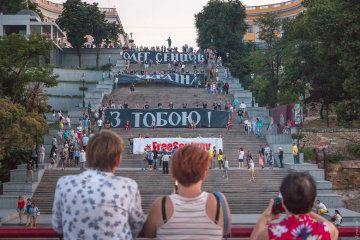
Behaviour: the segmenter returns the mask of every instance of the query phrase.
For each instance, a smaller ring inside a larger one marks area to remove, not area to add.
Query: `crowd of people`
[[[188,145],[175,150],[172,156],[172,165],[170,172],[175,182],[172,194],[158,198],[154,201],[146,220],[141,205],[141,196],[137,183],[131,179],[114,175],[115,170],[120,166],[124,147],[123,141],[117,134],[106,130],[99,133],[89,140],[86,157],[89,169],[77,175],[64,176],[58,180],[53,205],[52,224],[55,231],[63,235],[65,239],[84,239],[93,238],[95,234],[98,239],[103,238],[132,239],[138,237],[165,239],[173,238],[202,239],[220,239],[230,231],[232,223],[231,218],[231,210],[224,195],[218,192],[210,193],[202,190],[202,183],[208,175],[209,168],[214,160],[209,153],[193,145]],[[332,223],[316,213],[312,212],[312,208],[324,208],[316,200],[316,184],[313,178],[307,173],[292,172],[283,179],[279,191],[280,200],[275,202],[271,199],[268,206],[260,217],[249,239],[303,239],[308,238],[337,239],[338,231]],[[272,221],[279,218],[282,213],[288,217],[272,225]],[[336,213],[333,221],[341,219],[340,213]],[[107,206],[104,202],[111,203],[111,207]],[[163,156],[162,165],[166,162]]]
[[[40,212],[38,208],[35,204],[35,203],[31,201],[31,198],[27,198],[26,202],[26,204],[22,195],[19,195],[17,203],[17,209],[16,207],[19,217],[19,224],[23,224],[23,218],[25,214],[26,216],[26,226],[29,226],[30,224],[30,228],[36,227],[36,220],[37,218],[40,214]]]

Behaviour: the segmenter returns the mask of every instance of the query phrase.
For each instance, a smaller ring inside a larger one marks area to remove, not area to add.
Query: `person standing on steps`
[[[40,163],[43,164],[44,163],[45,153],[45,149],[43,144],[41,144],[40,149]]]
[[[62,148],[62,151],[60,153],[60,162],[61,160],[62,170],[64,170],[65,169],[66,155],[64,151],[64,148]]]
[[[169,165],[170,155],[166,152],[164,152],[163,155],[162,159],[163,169],[163,174],[168,174],[169,172]]]
[[[26,224],[26,228],[30,223],[30,213],[31,203],[31,199],[29,198],[27,198],[26,208],[26,212],[25,212],[27,217]]]
[[[216,167],[216,161],[217,151],[215,145],[213,148],[212,154],[213,153],[212,165],[212,169],[215,169]]]
[[[220,170],[223,165],[224,157],[224,155],[221,149],[219,149],[218,160],[218,166]]]
[[[31,177],[31,183],[34,183],[34,175],[33,171],[34,167],[33,159],[30,159],[28,163],[27,164],[26,179],[25,183],[27,184],[28,182],[28,178]]]
[[[97,120],[97,124],[99,132],[101,131],[103,125],[103,121],[101,118]]]
[[[36,145],[33,145],[33,147],[31,151],[31,158],[33,162],[33,164],[36,164],[36,169],[38,169],[38,153]]]
[[[83,148],[80,153],[80,170],[85,170],[86,154],[86,153]]]
[[[242,109],[240,108],[237,110],[238,120],[239,126],[243,121],[243,115],[244,113]]]
[[[284,153],[282,147],[279,147],[278,157],[279,157],[280,164],[280,168],[283,168],[283,159]]]
[[[298,148],[294,142],[293,145],[292,153],[293,153],[294,164],[298,164],[299,163],[298,156]]]
[[[158,150],[157,152],[156,146],[152,152],[153,152],[153,159],[154,165],[153,169],[156,170],[157,168],[158,154]]]
[[[250,149],[248,149],[246,156],[246,158],[248,169],[250,169],[250,160],[253,160]]]
[[[234,100],[234,107],[236,111],[238,108],[238,100],[236,97]]]
[[[244,156],[245,154],[243,148],[240,148],[238,151],[239,156],[238,159],[239,165],[239,169],[244,167]]]
[[[223,175],[224,179],[226,175],[226,179],[228,180],[229,179],[228,176],[229,163],[227,159],[226,160],[226,155],[224,158],[223,173]]]
[[[24,215],[25,202],[22,195],[19,195],[17,203],[17,210],[19,217],[19,224],[22,224],[23,215]]]
[[[249,181],[251,181],[255,182],[254,173],[254,161],[251,159],[249,162],[249,171],[250,177]]]
[[[36,206],[34,202],[32,202],[31,205],[29,212],[30,212],[30,226],[31,228],[35,227],[36,229],[36,221],[39,211],[38,207]]]
[[[262,121],[259,117],[257,123],[257,127],[258,137],[262,136],[261,135],[262,125]]]

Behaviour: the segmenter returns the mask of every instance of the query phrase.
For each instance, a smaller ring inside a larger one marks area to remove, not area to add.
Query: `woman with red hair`
[[[193,145],[188,145],[178,149],[172,157],[171,171],[172,177],[178,182],[178,194],[174,194],[156,199],[152,206],[145,224],[143,228],[144,237],[148,238],[167,239],[222,239],[223,234],[228,232],[231,227],[231,216],[229,207],[225,197],[220,193],[213,194],[202,191],[201,187],[208,174],[209,168],[212,160],[207,152]]]

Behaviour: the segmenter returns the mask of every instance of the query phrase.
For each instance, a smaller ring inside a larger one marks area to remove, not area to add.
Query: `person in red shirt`
[[[19,215],[20,224],[22,224],[22,220],[24,213],[25,202],[22,196],[20,195],[19,194],[17,205],[17,211]]]
[[[269,239],[274,240],[287,239],[285,240],[300,239],[311,239],[334,240],[338,239],[338,231],[334,225],[326,219],[311,211],[316,199],[316,184],[313,178],[308,173],[300,172],[294,172],[286,176],[283,180],[280,189],[281,203],[280,203],[286,215],[285,219],[276,224],[269,224],[272,220],[280,218],[281,213],[276,212],[277,208],[273,208],[274,200],[271,199],[267,209],[263,212],[254,229],[250,237],[250,240],[265,240]]]

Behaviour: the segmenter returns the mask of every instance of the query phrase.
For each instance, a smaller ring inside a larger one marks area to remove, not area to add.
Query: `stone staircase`
[[[224,193],[228,200],[232,214],[244,214],[261,213],[267,206],[270,198],[274,198],[278,195],[279,185],[283,177],[288,174],[288,170],[278,169],[273,171],[263,170],[255,170],[255,174],[256,182],[248,182],[249,176],[248,170],[229,170],[229,180],[222,178],[222,171],[218,170],[212,170],[203,184],[203,190],[210,192],[216,191],[220,191]],[[174,185],[174,181],[170,175],[165,175],[160,171],[150,170],[143,172],[137,170],[121,169],[114,174],[122,176],[129,177],[135,180],[138,184],[142,200],[142,205],[145,213],[148,213],[152,203],[157,197],[171,194]],[[33,199],[43,214],[50,214],[54,197],[55,188],[57,180],[62,176],[72,174],[78,174],[80,170],[61,170],[55,169],[53,170],[46,170],[42,180],[35,193]]]
[[[200,133],[201,137],[217,137],[221,135],[223,139],[224,152],[230,164],[229,180],[223,179],[219,170],[212,170],[203,185],[205,191],[222,191],[228,199],[233,214],[261,213],[268,203],[269,199],[277,196],[282,178],[291,171],[307,171],[317,180],[318,198],[332,211],[336,208],[345,213],[344,221],[355,221],[360,220],[360,214],[341,208],[341,196],[332,193],[332,183],[324,180],[324,174],[322,170],[311,164],[292,164],[292,138],[288,135],[269,134],[265,131],[270,121],[269,112],[266,108],[258,106],[250,91],[243,89],[237,78],[225,76],[225,68],[219,66],[219,75],[220,79],[230,84],[229,95],[208,94],[206,89],[187,87],[158,83],[138,83],[135,87],[135,93],[130,95],[128,84],[123,85],[119,84],[117,89],[113,89],[113,81],[107,78],[104,84],[98,83],[94,91],[86,95],[85,102],[86,106],[90,101],[94,109],[100,104],[111,99],[116,102],[126,102],[133,108],[137,102],[142,108],[147,101],[152,108],[156,108],[158,103],[162,103],[163,108],[167,108],[171,100],[176,108],[180,108],[185,101],[189,107],[201,107],[205,101],[209,109],[213,109],[212,103],[221,99],[223,110],[226,102],[233,103],[234,98],[238,98],[239,102],[244,101],[247,106],[247,113],[249,118],[261,117],[263,121],[263,133],[261,137],[252,136],[246,136],[244,132],[244,125],[237,125],[237,117],[235,112],[232,117],[232,127],[229,131],[223,128],[174,129],[170,128],[146,129],[132,129],[128,131],[121,129],[112,129],[123,138],[128,150],[124,151],[122,164],[115,174],[135,179],[139,185],[144,211],[147,213],[152,203],[156,197],[171,193],[174,183],[169,175],[164,175],[159,171],[140,171],[142,164],[142,156],[131,154],[128,148],[129,144],[128,139],[139,135],[153,137],[174,137],[179,134],[183,137],[197,137]],[[14,208],[19,193],[29,196],[33,194],[33,199],[37,204],[42,213],[51,213],[56,182],[61,176],[80,173],[78,169],[70,168],[63,171],[59,169],[46,169],[46,165],[41,165],[38,171],[35,171],[35,184],[24,184],[26,173],[25,165],[21,165],[16,169],[11,171],[11,182],[4,184],[4,194],[0,196],[0,209],[9,209]],[[285,169],[264,170],[256,169],[255,173],[256,183],[248,182],[248,171],[244,169],[236,169],[238,165],[238,150],[241,146],[244,150],[251,149],[256,167],[258,166],[258,153],[259,145],[265,145],[267,142],[276,153],[279,146],[283,147],[285,155],[284,161]],[[45,161],[49,161],[48,156],[50,152],[51,137],[57,130],[50,130],[49,135],[44,137],[44,144],[46,151]],[[83,108],[77,108],[68,112],[72,117],[74,123],[82,116]],[[125,61],[119,59],[113,71],[117,71],[125,68]],[[167,65],[158,65],[156,70],[167,69]],[[131,67],[141,69],[143,65],[132,64]],[[192,69],[192,65],[187,65],[188,70]]]

